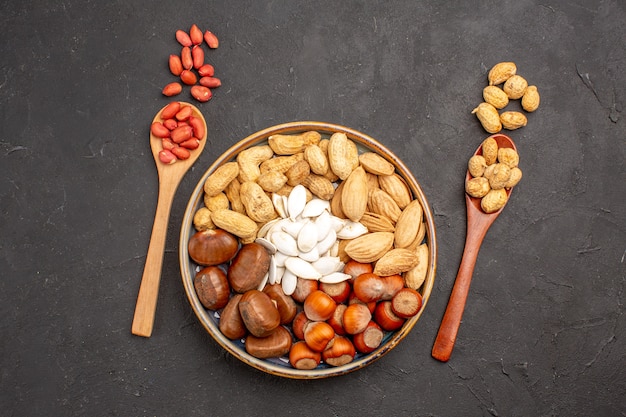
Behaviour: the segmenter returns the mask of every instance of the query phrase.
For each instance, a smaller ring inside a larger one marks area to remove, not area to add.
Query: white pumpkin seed
[[[317,228],[317,241],[320,241],[326,238],[332,227],[332,221],[330,213],[328,211],[324,211],[323,213],[318,216],[315,220],[315,224]]]
[[[287,203],[287,211],[290,219],[291,218],[294,222],[302,212],[306,204],[306,188],[302,185],[298,183],[291,191],[288,198]]]
[[[307,252],[299,252],[299,253],[298,257],[308,262],[313,262],[317,261],[320,257],[319,251],[318,251],[317,247],[314,247],[313,249]]]
[[[264,247],[268,252],[271,255],[275,254],[277,250],[275,245],[272,242],[265,238],[257,238],[254,243],[257,243]]]
[[[319,281],[321,282],[330,284],[342,282],[347,280],[351,278],[351,275],[343,273],[344,272],[334,272],[327,275],[324,275]]]
[[[358,222],[348,221],[342,229],[336,234],[339,239],[353,239],[362,235],[368,232],[368,229],[362,224]]]
[[[302,218],[312,218],[320,216],[324,211],[330,212],[330,202],[328,201],[317,198],[314,198],[306,204],[301,214]]]
[[[292,236],[287,233],[283,231],[278,231],[273,233],[270,237],[272,242],[276,247],[278,251],[286,255],[291,256],[298,256],[298,249],[296,240]]]
[[[288,270],[283,273],[281,284],[283,291],[286,295],[292,295],[295,291],[297,283],[297,276],[292,273]]]
[[[294,256],[286,259],[285,264],[286,269],[291,272],[298,277],[306,279],[317,279],[321,278],[321,274],[308,262],[298,257]]]
[[[315,223],[308,221],[304,223],[298,235],[297,240],[298,249],[303,252],[308,252],[313,249],[316,245],[318,241],[317,236],[317,228]]]
[[[336,272],[343,270],[344,264],[338,257],[322,256],[316,261],[311,264],[321,275],[327,275]]]
[[[272,202],[276,211],[282,219],[283,218],[287,218],[288,216],[284,196],[274,193],[272,195]]]

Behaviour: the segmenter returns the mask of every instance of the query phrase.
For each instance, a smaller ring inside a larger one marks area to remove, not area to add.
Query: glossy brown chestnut
[[[239,303],[239,309],[242,319],[250,333],[257,337],[267,337],[274,329],[280,325],[280,314],[274,303],[268,295],[258,290],[250,290],[244,293]]]
[[[233,290],[240,293],[245,293],[246,291],[258,288],[269,269],[270,255],[264,247],[257,243],[250,243],[242,246],[230,265],[228,271],[228,278]]]
[[[235,294],[230,299],[220,315],[219,326],[220,331],[228,338],[232,340],[240,339],[246,336],[247,330],[241,316],[239,309],[239,302],[243,294]]]
[[[230,294],[230,289],[226,275],[220,267],[216,266],[208,266],[199,271],[194,278],[194,287],[200,301],[205,308],[213,310],[224,307],[228,302]]]
[[[236,237],[226,231],[219,229],[210,229],[196,232],[190,239],[188,243],[188,251],[192,260],[200,265],[206,266],[217,265],[228,262],[234,257],[237,252],[239,243]]]
[[[283,326],[279,326],[266,337],[257,337],[253,335],[249,335],[246,337],[245,348],[249,354],[257,358],[264,359],[283,356],[288,354],[292,345],[292,340],[291,335],[287,329]]]
[[[297,306],[293,298],[285,294],[280,284],[270,284],[265,286],[263,292],[270,296],[271,299],[275,302],[281,318],[281,324],[288,324],[292,322],[297,312]]]

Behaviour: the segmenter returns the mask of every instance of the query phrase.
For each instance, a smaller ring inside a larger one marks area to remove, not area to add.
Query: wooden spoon
[[[465,246],[455,283],[431,353],[434,358],[443,362],[447,362],[451,355],[461,321],[469,290],[473,272],[482,242],[489,228],[504,208],[492,213],[488,214],[481,209],[480,198],[474,198],[465,193],[467,216],[467,225]],[[508,136],[501,134],[497,134],[490,136],[495,139],[499,147],[511,148],[517,150],[513,141]],[[482,149],[480,145],[474,155],[482,155]],[[472,178],[467,171],[466,181]],[[507,190],[507,197],[509,197],[511,190]]]
[[[158,154],[162,150],[161,139],[150,134],[150,144],[153,156],[156,163],[159,181],[159,190],[155,217],[141,283],[139,290],[132,326],[132,334],[150,338],[152,332],[158,295],[167,230],[171,208],[177,187],[186,173],[201,154],[207,141],[207,128],[205,119],[197,108],[191,104],[181,102],[181,106],[190,106],[192,110],[192,115],[201,120],[204,126],[204,134],[199,143],[199,147],[191,152],[191,156],[185,160],[178,160],[172,164],[165,164],[159,160]],[[153,122],[162,121],[161,115],[163,108],[156,115]]]

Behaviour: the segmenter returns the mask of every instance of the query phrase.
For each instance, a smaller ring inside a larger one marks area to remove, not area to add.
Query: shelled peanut
[[[465,182],[465,190],[470,197],[481,198],[481,209],[487,213],[492,213],[504,207],[508,199],[507,191],[517,185],[522,177],[522,172],[519,166],[519,156],[516,150],[503,147],[499,148],[497,142],[492,136],[483,141],[481,148],[481,153],[471,157],[468,163],[468,168],[471,178]]]
[[[178,54],[170,54],[168,64],[170,72],[180,80],[169,83],[162,89],[162,94],[169,97],[177,95],[181,93],[183,89],[183,85],[190,86],[190,93],[193,98],[200,102],[208,102],[212,97],[212,93],[211,89],[221,86],[221,80],[214,76],[215,71],[213,65],[205,62],[206,53],[202,48],[203,43],[206,43],[210,49],[216,49],[219,45],[219,41],[216,35],[207,30],[203,33],[195,23],[190,28],[188,32],[181,30],[177,30],[175,34],[176,39],[182,48]]]
[[[150,128],[151,135],[161,142],[162,149],[158,155],[160,162],[167,164],[172,164],[179,160],[183,160],[188,159],[193,151],[198,148],[201,140],[204,140],[206,133],[206,128],[204,123],[200,117],[194,116],[192,107],[184,103],[175,101],[168,104],[163,109],[158,120],[153,121]]]
[[[527,117],[523,112],[515,111],[505,111],[500,113],[499,110],[505,109],[511,100],[521,99],[521,105],[523,110],[528,113],[533,112],[539,107],[540,97],[536,86],[528,84],[525,78],[517,74],[517,65],[513,62],[500,62],[492,67],[488,74],[489,85],[483,89],[483,102],[471,111],[475,114],[483,127],[488,133],[497,133],[503,129],[514,130],[527,125]]]
[[[287,327],[294,336],[293,343],[286,343],[284,332],[261,337],[245,325],[236,327],[233,323],[243,323],[241,308],[227,307],[228,315],[220,319],[220,328],[238,327],[239,332],[227,332],[237,339],[246,337],[246,347],[251,355],[264,358],[268,355],[285,356],[289,345],[291,365],[298,368],[315,367],[322,361],[332,365],[339,365],[353,359],[356,352],[367,353],[377,348],[386,332],[397,330],[388,321],[400,326],[421,309],[421,295],[418,291],[424,282],[428,267],[428,243],[424,241],[426,229],[421,203],[413,197],[411,190],[389,161],[372,151],[359,154],[356,144],[343,133],[335,133],[325,139],[315,130],[298,134],[281,134],[270,136],[266,144],[254,146],[240,152],[236,159],[217,168],[204,183],[204,205],[195,212],[194,225],[197,231],[190,241],[202,240],[208,236],[225,233],[237,239],[242,249],[254,245],[264,248],[270,260],[264,274],[252,274],[255,278],[250,291],[268,293],[277,306],[283,306],[285,317],[278,321],[270,320],[272,329]],[[369,306],[357,331],[346,332],[340,323],[359,307],[350,307],[355,303]],[[388,281],[396,282],[388,293],[367,301],[363,300],[363,294],[376,292]],[[229,287],[230,303],[242,302],[235,296],[242,291]],[[220,252],[221,242],[214,247],[205,246],[204,251]],[[275,312],[252,308],[263,315],[275,316]],[[295,310],[302,310],[306,320],[295,318]],[[239,262],[231,259],[225,262],[228,270]],[[357,279],[360,274],[369,274],[369,280]],[[258,268],[259,263],[247,262],[250,268]],[[395,308],[392,299],[405,288],[395,302]],[[373,311],[385,301],[378,314]],[[288,254],[295,243],[297,252]],[[255,299],[264,298],[256,293]]]

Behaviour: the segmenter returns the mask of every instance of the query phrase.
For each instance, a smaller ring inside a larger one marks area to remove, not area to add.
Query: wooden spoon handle
[[[449,301],[432,350],[431,355],[436,359],[443,362],[447,362],[451,355],[460,325],[469,291],[474,269],[481,243],[487,231],[486,227],[484,231],[477,233],[468,233],[462,258]]]
[[[157,301],[168,225],[171,208],[175,191],[175,187],[165,187],[161,186],[159,190],[156,212],[143,274],[136,305],[132,327],[132,333],[139,336],[150,337],[153,329]]]

